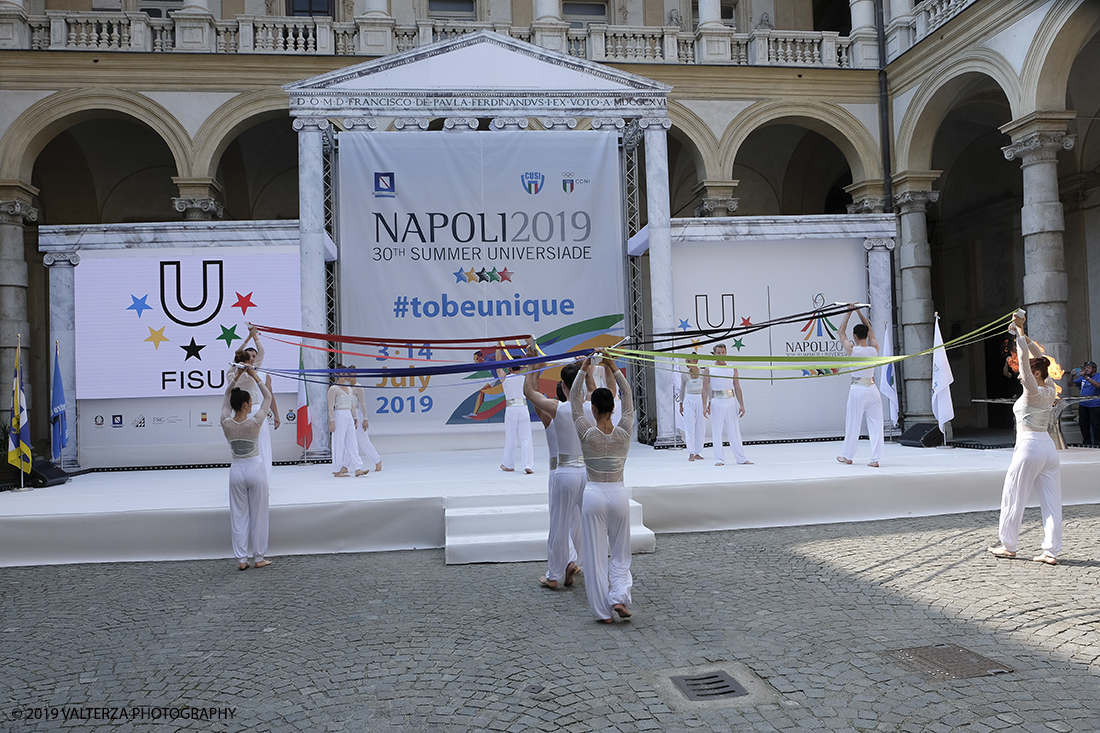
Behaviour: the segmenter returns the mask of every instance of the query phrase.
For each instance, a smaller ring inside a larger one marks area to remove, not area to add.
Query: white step
[[[545,560],[549,522],[546,495],[542,493],[510,496],[472,497],[446,498],[445,519],[445,555],[447,564],[461,564],[483,562],[524,562]],[[655,534],[642,523],[642,505],[630,500],[631,548],[634,553],[653,552],[655,548]]]

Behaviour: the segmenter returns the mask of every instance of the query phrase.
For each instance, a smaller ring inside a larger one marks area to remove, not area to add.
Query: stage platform
[[[866,467],[869,445],[863,440],[854,466],[836,463],[840,442],[751,445],[745,450],[755,465],[717,467],[709,460],[688,463],[685,450],[656,450],[635,443],[628,459],[626,481],[641,508],[640,521],[652,532],[680,532],[869,520],[997,509],[1011,450],[913,448],[887,443],[881,469]],[[467,507],[482,496],[489,505],[521,503],[546,492],[546,447],[536,446],[536,474],[500,472],[500,449],[384,456],[384,471],[355,479],[333,479],[328,465],[275,466],[271,490],[270,555],[360,552],[446,547],[445,514],[449,502]],[[21,493],[0,491],[0,566],[96,562],[230,558],[227,486],[228,468],[214,469],[97,472],[78,476],[65,485]],[[1064,504],[1100,503],[1100,450],[1072,448],[1061,453]]]

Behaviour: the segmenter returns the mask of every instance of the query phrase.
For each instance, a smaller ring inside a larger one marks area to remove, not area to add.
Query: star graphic
[[[258,307],[251,300],[253,292],[247,294],[242,296],[239,292],[236,293],[238,300],[230,307],[240,307],[242,310],[242,314],[246,314],[249,307]]]
[[[200,345],[196,344],[194,337],[192,337],[189,345],[182,345],[178,347],[182,349],[186,352],[185,362],[191,358],[194,357],[201,361],[201,356],[200,351],[207,346],[205,345]]]
[[[507,267],[499,272],[500,278],[502,282],[507,281],[511,282],[511,276],[516,273],[508,271]]]
[[[477,273],[477,276],[480,282],[489,282],[490,278],[489,274],[483,266],[482,270]]]
[[[751,317],[746,317],[741,319],[741,325],[742,327],[755,325],[751,323]]]
[[[456,278],[456,283],[466,282],[467,280],[465,271],[460,269],[452,273]]]
[[[501,281],[500,275],[494,266],[493,270],[488,273],[490,283],[491,282],[497,282]]]
[[[471,283],[475,283],[479,282],[478,274],[471,266],[471,270],[465,272],[466,282]]]
[[[242,340],[242,337],[237,335],[235,331],[236,327],[236,323],[230,329],[220,325],[222,332],[220,336],[218,336],[216,340],[225,340],[228,348],[232,349],[232,340]]]
[[[150,341],[154,343],[155,349],[159,351],[159,343],[166,341],[170,341],[163,333],[166,327],[162,327],[159,329],[154,329],[148,326],[150,334],[148,338],[143,341]]]
[[[690,319],[681,319],[679,327],[681,330],[686,331],[690,329]]]
[[[739,352],[744,346],[744,345],[741,339],[735,339],[733,344],[734,348],[736,348]]]
[[[143,310],[147,309],[152,310],[152,307],[147,305],[146,301],[148,295],[138,298],[131,294],[132,301],[132,305],[126,308],[128,310],[135,310],[139,318],[142,316]]]

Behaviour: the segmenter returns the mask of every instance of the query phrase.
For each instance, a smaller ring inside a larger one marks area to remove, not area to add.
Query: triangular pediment
[[[483,30],[349,67],[286,85],[284,89],[292,94],[313,91],[340,92],[391,92],[420,91],[473,92],[521,90],[552,93],[633,92],[666,93],[672,88],[668,85],[586,60],[559,53],[490,31]]]

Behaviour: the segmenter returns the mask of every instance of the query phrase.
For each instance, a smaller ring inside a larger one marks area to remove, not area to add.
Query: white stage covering
[[[868,444],[863,440],[854,466],[836,463],[840,442],[756,445],[745,448],[754,465],[716,467],[711,460],[688,463],[686,452],[632,446],[625,479],[644,512],[644,525],[655,532],[679,532],[867,520],[997,509],[1011,450],[915,449],[887,443],[881,469],[867,467]],[[227,469],[162,471],[102,472],[78,476],[66,485],[20,493],[0,492],[0,566],[97,562],[230,558]],[[536,446],[536,475],[500,472],[500,449],[383,456],[384,471],[356,479],[333,479],[329,465],[275,466],[271,494],[270,555],[376,551],[444,547],[444,514],[448,498],[519,496],[546,490],[546,446]],[[1079,448],[1060,452],[1064,504],[1100,503],[1100,451]]]

